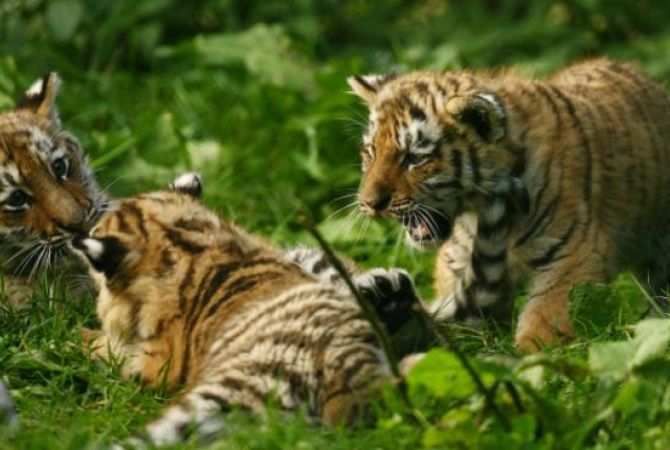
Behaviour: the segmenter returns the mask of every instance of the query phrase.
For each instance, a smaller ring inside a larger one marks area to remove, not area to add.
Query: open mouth
[[[414,212],[402,217],[400,220],[411,242],[420,246],[429,246],[439,244],[450,236],[453,224],[452,221],[440,213],[422,210],[420,213]]]

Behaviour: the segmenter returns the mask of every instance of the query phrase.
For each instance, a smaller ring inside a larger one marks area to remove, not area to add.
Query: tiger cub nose
[[[364,208],[369,209],[375,212],[380,212],[386,209],[389,205],[391,201],[391,194],[386,194],[368,198],[362,198],[361,203]]]

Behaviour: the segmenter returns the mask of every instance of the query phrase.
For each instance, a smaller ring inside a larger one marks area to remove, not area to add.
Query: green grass
[[[390,0],[384,2],[299,0],[293,2],[214,0],[187,3],[174,0],[33,0],[0,2],[0,109],[10,109],[23,89],[47,70],[57,69],[66,82],[59,101],[63,124],[82,140],[102,183],[115,197],[163,185],[183,170],[199,170],[204,176],[207,203],[238,223],[280,245],[313,242],[296,221],[298,214],[311,214],[331,244],[364,266],[407,266],[424,296],[431,296],[432,255],[407,250],[394,224],[355,218],[353,200],[359,178],[358,148],[366,111],[348,91],[344,80],[349,74],[391,70],[477,68],[514,64],[524,73],[545,74],[573,60],[599,54],[634,60],[661,82],[670,81],[670,8],[657,2],[573,0],[559,2]],[[668,448],[670,408],[666,347],[668,340],[664,322],[651,324],[653,334],[640,329],[637,340],[627,340],[648,306],[643,294],[626,275],[610,287],[579,287],[572,296],[579,338],[567,346],[522,359],[513,351],[511,330],[491,327],[479,331],[455,326],[451,331],[463,351],[472,358],[488,386],[498,386],[494,400],[510,424],[499,423],[450,352],[436,352],[410,380],[410,407],[390,393],[375,425],[348,430],[323,430],[299,416],[273,412],[263,421],[240,412],[227,419],[228,433],[214,448],[264,449],[415,448],[419,447],[532,449],[557,448]],[[9,385],[20,409],[22,429],[12,436],[0,429],[0,449],[93,448],[133,432],[170,402],[163,394],[142,391],[134,382],[121,380],[115,368],[91,362],[81,344],[79,329],[96,324],[93,298],[76,298],[59,290],[47,294],[37,292],[30,308],[18,311],[0,306],[0,376]],[[400,349],[412,350],[419,331],[409,328],[396,341]]]

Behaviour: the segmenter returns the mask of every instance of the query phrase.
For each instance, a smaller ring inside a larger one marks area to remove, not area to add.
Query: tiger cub
[[[171,189],[118,200],[87,236],[74,239],[72,245],[88,264],[99,291],[97,311],[103,330],[85,333],[99,357],[120,359],[124,377],[135,377],[151,387],[183,388],[183,396],[159,418],[147,426],[145,435],[130,444],[166,445],[181,441],[195,430],[204,435],[222,426],[218,413],[236,405],[261,412],[268,397],[275,395],[283,408],[293,409],[304,403],[328,425],[352,421],[359,407],[378,383],[390,379],[389,369],[369,323],[360,316],[356,301],[316,252],[300,249],[283,253],[214,214],[196,198],[201,190],[199,176],[191,174],[180,176]],[[383,296],[416,298],[410,278],[403,270],[376,270],[356,276],[359,288],[374,300]]]
[[[73,234],[90,228],[106,205],[106,199],[99,188],[80,145],[74,137],[62,129],[56,105],[56,97],[61,81],[55,73],[50,73],[37,81],[25,93],[15,109],[0,114],[0,271],[4,276],[4,294],[15,304],[29,296],[34,287],[31,283],[42,270],[57,265],[61,268],[66,264],[63,258],[67,252],[67,239]]]
[[[582,282],[606,282],[627,268],[646,280],[655,293],[667,284],[670,249],[670,100],[665,90],[630,65],[599,58],[574,65],[545,80],[519,77],[512,72],[417,72],[396,76],[353,76],[348,81],[354,92],[368,103],[371,118],[363,139],[362,163],[364,176],[359,193],[359,205],[368,215],[392,217],[402,223],[411,242],[433,249],[444,240],[436,263],[436,308],[442,318],[477,319],[482,314],[509,316],[512,294],[525,280],[529,282],[528,302],[517,320],[516,346],[527,353],[572,336],[567,297],[572,285]]]

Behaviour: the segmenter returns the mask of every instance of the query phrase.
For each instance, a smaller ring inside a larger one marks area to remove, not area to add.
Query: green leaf
[[[661,359],[665,356],[670,338],[670,319],[649,319],[640,322],[633,327],[635,331],[635,338],[626,341],[601,343],[593,344],[589,349],[589,362],[591,369],[603,377],[621,379],[633,370],[641,368]]]
[[[314,69],[302,58],[290,48],[290,40],[282,27],[257,24],[242,32],[221,34],[211,34],[204,36],[197,36],[190,44],[170,49],[162,48],[155,53],[159,57],[172,57],[183,54],[196,54],[202,63],[209,66],[242,66],[260,82],[302,91],[311,91],[315,89]]]
[[[618,379],[623,378],[630,369],[630,361],[634,358],[637,346],[633,340],[620,342],[612,342],[593,344],[589,349],[589,364],[592,370],[602,376]]]
[[[635,355],[631,363],[634,368],[655,359],[662,357],[666,352],[670,338],[670,319],[648,319],[637,323],[634,327],[636,337],[634,338],[639,344]]]
[[[83,16],[84,10],[80,0],[55,0],[50,2],[46,12],[46,17],[48,25],[55,39],[59,41],[66,41],[72,38],[80,23]]]
[[[472,395],[475,391],[475,385],[457,357],[452,353],[439,349],[433,349],[427,353],[425,357],[415,366],[408,376],[407,381],[410,389],[410,393],[424,389],[437,398],[463,398]]]

